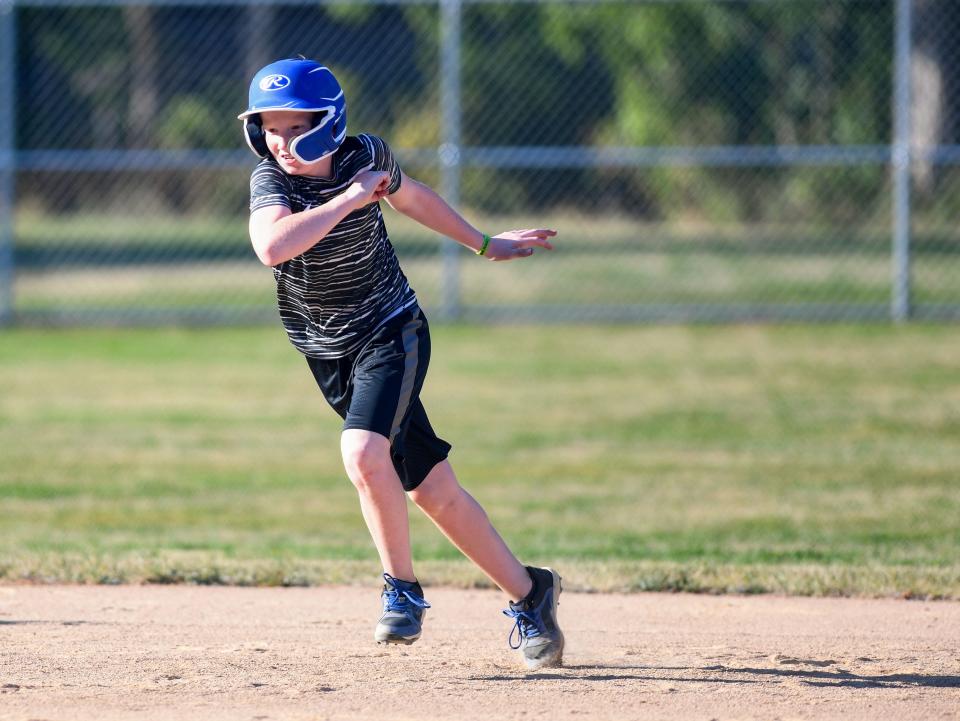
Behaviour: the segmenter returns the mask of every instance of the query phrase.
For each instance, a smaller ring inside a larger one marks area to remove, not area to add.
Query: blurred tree
[[[273,35],[276,11],[274,5],[251,3],[241,17],[244,23],[245,47],[244,57],[245,63],[245,77],[252,78],[260,68],[277,59],[272,56],[271,39]]]
[[[127,63],[125,31],[119,8],[54,8],[23,8],[18,34],[18,136],[23,148],[62,148],[117,147],[123,131],[124,99],[122,90]],[[63,123],[65,112],[69,113],[70,125]]]
[[[826,3],[801,0],[789,3],[674,3],[642,4],[613,2],[587,6],[551,6],[545,10],[548,30],[542,41],[571,63],[596,52],[600,60],[591,67],[612,87],[598,95],[611,103],[591,107],[590,122],[585,140],[591,144],[637,146],[786,145],[870,144],[888,142],[890,123],[890,41],[893,21],[889,6],[872,3]],[[594,174],[619,195],[622,208],[655,217],[682,212],[689,199],[702,209],[704,187],[723,201],[712,205],[726,216],[756,217],[771,207],[755,189],[729,187],[729,171],[703,168],[681,173],[657,168],[640,174],[605,169]],[[826,187],[811,193],[828,205],[832,200]]]
[[[960,71],[960,59],[956,47],[957,38],[960,34],[960,15],[955,4],[941,0],[914,0],[914,34],[912,46],[912,83],[911,142],[914,149],[925,149],[946,143],[954,136],[960,102],[957,98],[957,76]],[[929,158],[922,157],[913,161],[913,176],[917,192],[929,195],[935,188],[935,167]]]
[[[127,121],[127,145],[134,148],[147,147],[151,144],[153,125],[159,109],[159,96],[157,86],[157,79],[159,74],[157,34],[154,27],[154,10],[150,5],[133,4],[122,7],[129,46],[128,62],[129,72],[128,114]]]
[[[788,2],[702,2],[642,3],[612,0],[587,3],[469,3],[463,7],[462,88],[463,139],[468,146],[656,146],[886,144],[890,137],[893,16],[891,2],[799,0]],[[389,5],[340,3],[331,5],[36,7],[21,8],[18,87],[22,96],[17,128],[24,148],[237,147],[239,135],[233,117],[243,104],[249,75],[271,59],[303,53],[330,63],[347,89],[351,129],[381,133],[398,147],[429,147],[439,142],[438,71],[438,7],[431,4]],[[472,171],[470,202],[506,211],[546,204],[569,205],[591,196],[602,206],[652,218],[701,213],[730,218],[762,218],[793,209],[826,218],[836,210],[835,186],[816,173],[762,172],[763,184],[731,184],[728,169],[567,169],[542,172],[480,168]],[[916,0],[914,144],[930,145],[956,138],[960,13],[948,0]],[[869,203],[884,191],[873,168],[855,168],[843,175]],[[933,166],[919,162],[914,170],[921,190],[930,187]],[[70,110],[70,126],[61,123],[64,107]]]

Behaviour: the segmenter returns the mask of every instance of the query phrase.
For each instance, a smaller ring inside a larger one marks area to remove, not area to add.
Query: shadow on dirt
[[[77,620],[65,620],[61,621],[49,620],[4,620],[0,619],[0,626],[11,625],[61,625],[66,626],[89,625],[112,625],[104,622]]]
[[[862,675],[839,669],[831,671],[821,670],[750,668],[722,666],[690,667],[626,666],[604,665],[573,665],[550,671],[480,676],[471,676],[469,680],[496,681],[539,680],[582,681],[598,682],[624,680],[701,683],[753,684],[764,683],[764,678],[749,678],[750,676],[792,678],[798,679],[807,685],[821,687],[872,688],[906,688],[919,687],[942,688],[960,688],[960,676],[916,674]],[[663,671],[680,671],[688,674],[658,675]]]
[[[704,671],[718,671],[735,674],[771,676],[798,678],[808,685],[822,687],[889,688],[929,687],[934,688],[960,688],[960,676],[952,675],[931,675],[915,673],[910,674],[868,675],[857,674],[840,669],[834,671],[791,669],[740,668],[711,666],[700,669]]]
[[[651,675],[650,671],[671,670],[687,671],[692,669],[681,667],[672,668],[643,666],[594,665],[571,665],[549,672],[518,672],[514,674],[500,674],[484,676],[470,676],[469,680],[492,681],[546,680],[602,682],[625,680],[667,681],[707,683],[761,683],[761,681],[714,677],[682,677]],[[648,673],[632,673],[643,671]]]

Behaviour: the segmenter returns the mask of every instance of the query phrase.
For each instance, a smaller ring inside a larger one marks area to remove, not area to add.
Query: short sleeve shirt
[[[279,312],[290,341],[303,354],[316,358],[338,358],[350,354],[364,344],[380,324],[400,310],[416,303],[416,297],[401,269],[388,235],[379,203],[372,203],[347,215],[321,240],[305,252],[274,267]],[[354,176],[367,169],[387,171],[391,179],[388,194],[400,188],[401,172],[387,143],[374,135],[348,136],[333,157],[333,178],[287,175],[271,156],[261,161],[252,172],[250,182],[250,212],[272,205],[281,205],[296,213],[325,204],[348,188]]]

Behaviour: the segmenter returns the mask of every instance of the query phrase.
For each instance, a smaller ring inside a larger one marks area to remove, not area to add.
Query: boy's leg
[[[345,468],[357,490],[363,515],[381,560],[385,583],[382,594],[383,612],[374,630],[374,638],[378,643],[397,644],[411,644],[420,638],[425,610],[430,607],[423,597],[423,591],[416,579],[412,566],[406,496],[391,459],[389,441],[378,433],[357,429],[345,429],[340,437]]]
[[[382,593],[383,610],[373,637],[379,643],[412,643],[420,637],[425,611],[429,606],[413,571],[404,483],[405,469],[397,460],[412,407],[419,403],[418,396],[429,362],[430,349],[428,327],[418,308],[412,308],[399,314],[379,327],[349,363],[347,391],[338,399],[339,386],[325,395],[345,418],[341,449],[345,468],[350,479],[357,489],[363,515],[381,560],[385,583]],[[346,369],[338,364],[337,373],[341,382]],[[326,381],[326,376],[321,371],[319,380]]]
[[[410,581],[416,581],[412,564],[406,497],[391,459],[389,440],[378,433],[357,429],[347,429],[342,432],[341,449],[346,472],[357,490],[364,519],[380,557],[383,569],[395,578]]]
[[[458,482],[452,467],[447,459],[436,464],[420,485],[409,494],[411,498],[437,526],[451,542],[473,562],[512,599],[524,599],[532,589],[532,580],[527,570],[513,554],[489,520],[488,516],[480,505]]]
[[[519,650],[527,668],[532,670],[562,665],[564,636],[557,622],[558,597],[562,590],[560,575],[548,568],[523,567],[493,527],[481,506],[459,484],[449,462],[444,460],[437,463],[426,476],[422,483],[410,492],[410,496],[452,542],[499,586],[512,600],[504,613],[516,622],[510,637],[510,647]]]

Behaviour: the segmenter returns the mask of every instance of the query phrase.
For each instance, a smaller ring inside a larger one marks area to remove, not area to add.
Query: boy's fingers
[[[508,238],[498,237],[499,240],[507,241],[509,245],[495,251],[491,248],[490,259],[496,261],[502,261],[531,256],[537,247],[553,251],[554,245],[544,238],[531,235],[524,238]],[[551,231],[528,230],[523,231],[509,231],[516,235],[548,232],[555,236],[556,232]]]
[[[550,250],[552,250],[554,246],[550,242],[545,239],[537,238],[532,238],[518,241],[518,247],[525,248],[541,247]]]
[[[557,235],[557,231],[550,229],[524,229],[512,231],[512,232],[518,234],[522,239],[533,238],[542,238],[553,237]]]

